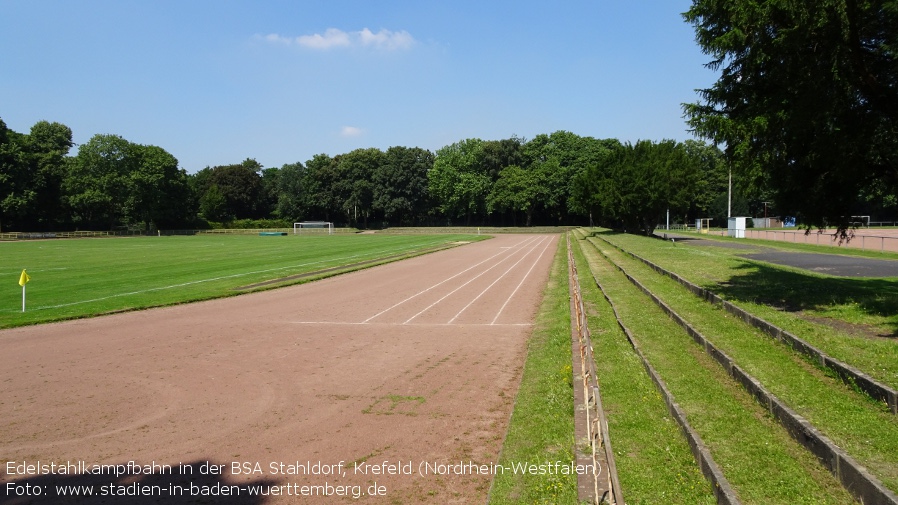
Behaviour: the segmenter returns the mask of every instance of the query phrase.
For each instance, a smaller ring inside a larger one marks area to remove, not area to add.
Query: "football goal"
[[[295,223],[293,228],[294,234],[325,234],[332,235],[334,232],[333,222],[315,221],[306,221],[304,222],[299,222]]]

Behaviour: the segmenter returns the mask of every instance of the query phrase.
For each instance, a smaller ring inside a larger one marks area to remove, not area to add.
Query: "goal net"
[[[334,232],[333,222],[315,221],[307,221],[305,222],[299,222],[295,223],[293,228],[294,234],[325,234],[332,235]]]

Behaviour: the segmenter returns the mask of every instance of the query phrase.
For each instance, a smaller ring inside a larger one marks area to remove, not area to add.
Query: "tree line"
[[[11,131],[0,119],[0,231],[15,231],[136,229],[141,230],[259,225],[284,226],[299,220],[322,220],[359,228],[434,225],[485,225],[508,226],[602,224],[650,232],[668,210],[680,221],[717,212],[722,222],[726,216],[719,197],[727,191],[721,151],[702,142],[642,141],[632,144],[613,139],[596,139],[562,131],[539,135],[529,140],[517,137],[499,140],[465,139],[432,152],[416,147],[367,148],[336,155],[318,154],[308,161],[267,168],[252,159],[229,165],[207,167],[192,174],[179,167],[177,159],[159,146],[135,144],[117,135],[97,134],[71,154],[72,130],[58,122],[38,121],[27,134]]]
[[[40,121],[27,133],[13,132],[0,119],[0,230],[192,228],[270,219],[282,224],[300,220],[323,220],[360,228],[411,225],[482,225],[593,224],[650,232],[668,211],[679,222],[711,216],[714,225],[724,225],[727,215],[790,215],[805,227],[837,226],[844,237],[859,214],[886,221],[898,218],[898,12],[894,1],[822,0],[818,2],[734,1],[694,0],[683,18],[694,27],[697,43],[721,77],[710,87],[699,91],[701,101],[683,106],[692,132],[713,142],[640,141],[633,143],[579,136],[566,131],[497,140],[465,139],[432,152],[418,148],[361,149],[333,156],[319,154],[308,160],[266,169],[253,159],[187,174],[173,156],[160,147],[135,144],[115,135],[95,135],[71,157],[72,131],[63,124]]]
[[[177,159],[159,146],[135,144],[117,135],[97,134],[71,154],[73,132],[63,124],[39,120],[27,134],[11,131],[0,119],[0,230],[13,231],[193,229],[224,226],[243,227],[287,227],[300,220],[323,220],[358,228],[449,225],[512,226],[596,224],[648,234],[670,214],[673,222],[690,222],[699,217],[712,217],[714,225],[725,226],[728,213],[728,164],[721,149],[697,140],[624,143],[616,139],[597,139],[561,130],[527,139],[515,137],[499,140],[465,139],[432,152],[418,147],[367,148],[336,155],[319,154],[306,161],[265,168],[253,158],[234,164],[208,167],[191,174],[179,167]],[[737,183],[731,205],[733,215],[761,215],[764,194],[748,199]]]

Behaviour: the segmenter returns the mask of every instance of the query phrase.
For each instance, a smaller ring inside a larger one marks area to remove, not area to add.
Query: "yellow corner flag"
[[[25,285],[30,281],[30,277],[24,268],[19,279],[19,284],[22,288],[22,312],[25,312],[25,304],[26,300],[25,293],[26,290]]]

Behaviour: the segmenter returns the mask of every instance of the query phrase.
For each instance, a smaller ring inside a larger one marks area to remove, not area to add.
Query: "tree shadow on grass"
[[[728,280],[711,289],[730,301],[737,302],[741,301],[767,305],[789,312],[824,312],[835,307],[853,305],[852,309],[868,315],[884,318],[891,334],[878,336],[898,339],[898,283],[894,279],[821,277],[744,259],[735,269],[740,272]]]
[[[80,473],[66,475],[50,474],[27,476],[18,480],[0,481],[0,505],[50,504],[113,504],[171,504],[222,503],[232,505],[254,505],[264,503],[269,497],[251,493],[251,488],[263,489],[268,495],[268,487],[278,485],[277,481],[267,478],[261,478],[250,481],[233,481],[226,478],[230,473],[230,462],[218,467],[224,475],[202,474],[202,465],[216,465],[203,460],[170,465],[170,469],[160,469],[150,473],[134,474],[132,470],[121,471],[128,463],[119,463],[119,476],[113,468],[99,475]],[[24,463],[50,465],[48,461],[4,462],[3,473],[5,477],[16,476],[20,471],[15,467]],[[13,475],[8,472],[7,465],[12,465]]]
[[[861,278],[823,277],[762,262],[733,256],[740,264],[735,268],[738,272],[728,280],[717,284],[702,286],[733,302],[751,302],[772,307],[789,312],[822,313],[839,306],[854,305],[862,314],[884,318],[887,331],[866,329],[863,333],[898,340],[898,282],[893,278]],[[604,236],[611,237],[624,234],[616,231],[587,231],[586,236]],[[860,326],[848,322],[832,320],[828,322],[832,327]],[[820,315],[816,320],[824,319],[826,315]]]

